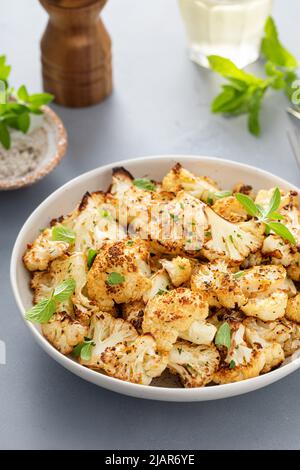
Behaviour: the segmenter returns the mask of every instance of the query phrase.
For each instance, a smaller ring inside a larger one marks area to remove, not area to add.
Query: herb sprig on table
[[[213,100],[211,107],[212,112],[217,113],[222,113],[226,115],[233,115],[248,114],[248,129],[253,135],[257,136],[261,133],[260,120],[260,112],[264,96],[268,89],[283,90],[291,101],[293,93],[293,83],[297,78],[296,71],[299,65],[298,60],[284,47],[280,41],[277,29],[273,19],[269,17],[266,22],[264,32],[264,36],[261,45],[261,53],[265,60],[265,70],[267,77],[263,78],[250,74],[239,68],[231,61],[227,58],[215,55],[207,56],[211,69],[222,76],[227,79],[229,83],[223,85],[221,93]]]
[[[43,114],[42,106],[47,104],[53,100],[53,95],[46,93],[29,94],[25,85],[20,86],[17,90],[10,86],[8,79],[11,71],[11,66],[7,65],[5,56],[0,56],[0,80],[4,85],[5,102],[0,103],[0,142],[5,149],[9,149],[11,146],[11,140],[10,129],[16,129],[25,134],[29,130],[31,118],[30,114]]]

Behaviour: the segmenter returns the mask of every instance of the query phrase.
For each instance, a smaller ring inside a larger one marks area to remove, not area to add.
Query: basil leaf
[[[266,225],[278,235],[285,240],[289,241],[290,243],[295,245],[296,244],[296,240],[293,235],[286,226],[279,222],[271,221],[267,222]]]
[[[150,180],[146,178],[139,178],[133,180],[133,185],[139,188],[140,189],[142,189],[150,191],[155,191],[156,189],[156,185]]]
[[[60,284],[56,287],[53,294],[53,298],[58,302],[61,302],[69,299],[70,297],[74,292],[76,285],[76,283],[74,279],[70,278],[71,279],[67,279]]]
[[[236,79],[246,83],[246,84],[250,84],[255,85],[260,84],[264,81],[258,78],[253,75],[247,73],[240,69],[230,60],[226,58],[216,55],[209,55],[207,58],[211,69],[215,72],[219,73],[219,74],[228,79]]]
[[[254,217],[258,217],[262,216],[261,211],[250,197],[244,194],[240,193],[236,193],[235,196],[236,198],[244,208],[247,212],[250,215]]]
[[[11,141],[10,137],[6,124],[2,121],[0,121],[0,141],[4,148],[8,150],[9,149],[11,145]]]
[[[87,263],[89,270],[93,264],[94,260],[97,255],[97,251],[93,249],[89,249],[87,257]]]
[[[262,41],[261,51],[265,58],[272,62],[277,66],[295,69],[298,67],[298,62],[296,58],[283,46],[279,39],[278,32],[276,26],[272,17],[268,17],[265,26],[265,35]]]
[[[231,330],[229,324],[225,321],[218,329],[215,339],[215,344],[218,346],[224,346],[228,348],[229,350],[231,343]]]
[[[27,133],[28,130],[30,126],[30,116],[28,112],[21,113],[23,114],[18,115],[17,120],[19,130],[23,132],[24,134]]]
[[[37,323],[45,323],[49,321],[55,312],[56,310],[56,305],[55,301],[51,298],[49,298],[41,301],[30,309],[26,311],[25,316],[26,319],[32,322]]]
[[[125,281],[125,277],[119,273],[117,272],[112,272],[108,274],[107,279],[107,283],[110,285],[116,285],[121,284]]]
[[[276,212],[272,212],[268,214],[268,218],[270,219],[279,220],[284,220],[284,216],[279,213],[275,211]]]
[[[71,244],[74,243],[76,236],[75,232],[72,230],[67,228],[62,225],[57,225],[52,228],[52,240],[55,241],[63,241]]]
[[[279,208],[281,200],[281,196],[280,191],[278,187],[276,187],[274,191],[269,204],[269,208],[267,210],[267,216],[268,216]]]
[[[23,101],[27,101],[28,97],[29,97],[28,92],[25,86],[26,85],[22,85],[18,90],[17,95],[19,99]]]
[[[89,361],[91,359],[92,347],[96,344],[92,342],[90,342],[85,344],[84,344],[82,348],[81,347],[80,358],[85,361]]]

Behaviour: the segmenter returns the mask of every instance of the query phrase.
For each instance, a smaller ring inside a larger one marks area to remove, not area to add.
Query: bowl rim
[[[31,185],[36,182],[43,178],[53,170],[60,162],[66,153],[68,142],[67,132],[65,127],[62,121],[55,111],[48,106],[44,105],[42,108],[44,115],[50,119],[54,125],[57,131],[57,138],[56,151],[48,162],[44,166],[43,164],[37,168],[33,171],[22,177],[15,178],[10,181],[0,181],[0,190],[8,190],[19,189]]]
[[[17,256],[20,245],[24,244],[23,235],[37,215],[43,212],[45,207],[54,200],[60,194],[80,181],[87,180],[97,174],[111,170],[117,166],[127,166],[139,162],[144,162],[156,160],[185,161],[192,160],[212,163],[223,166],[241,168],[253,173],[258,173],[263,177],[276,179],[278,184],[300,193],[300,189],[286,180],[265,170],[250,165],[213,156],[207,156],[179,154],[166,154],[141,157],[118,161],[98,167],[77,176],[58,188],[40,203],[25,221],[15,241],[11,256],[10,269],[10,278],[12,289],[21,317],[38,343],[53,359],[78,376],[101,387],[123,394],[146,399],[183,402],[188,401],[204,401],[225,398],[246,393],[266,386],[288,375],[300,367],[300,356],[279,368],[260,376],[233,383],[194,388],[176,388],[144,385],[127,382],[106,375],[85,367],[69,357],[64,355],[52,346],[35,326],[24,318],[25,308],[18,289],[17,276],[17,266],[20,261]]]

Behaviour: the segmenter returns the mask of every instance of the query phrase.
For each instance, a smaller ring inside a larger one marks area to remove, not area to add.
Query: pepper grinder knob
[[[49,15],[49,20],[41,41],[42,71],[44,90],[55,95],[55,103],[71,107],[80,107],[92,105],[101,101],[111,94],[112,88],[111,41],[99,15],[107,0],[39,0]]]

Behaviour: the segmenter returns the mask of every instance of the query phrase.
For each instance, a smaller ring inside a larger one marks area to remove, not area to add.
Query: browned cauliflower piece
[[[130,302],[128,303],[122,304],[121,308],[122,312],[122,316],[126,321],[130,323],[135,327],[139,334],[142,334],[142,325],[144,314],[145,307],[145,303],[141,300],[137,300],[137,301]]]
[[[245,295],[249,296],[255,293],[269,293],[276,290],[288,288],[285,284],[286,278],[286,271],[283,266],[265,265],[260,266],[256,266],[245,270],[241,272],[237,280],[241,288]]]
[[[218,368],[220,359],[218,351],[214,345],[207,346],[201,345],[195,345],[185,341],[177,341],[169,353],[168,368],[172,373],[179,375],[181,381],[184,387],[189,388],[198,387],[202,387],[211,382],[214,374]]]
[[[70,245],[66,242],[62,241],[52,241],[52,229],[47,228],[39,235],[33,243],[28,245],[27,249],[23,257],[24,264],[29,271],[41,271],[46,270],[51,261],[63,255],[68,249]]]
[[[147,224],[143,221],[134,221],[133,225],[142,226],[146,234],[151,241],[151,250],[155,253],[159,253],[168,254],[174,256],[184,256],[199,257],[201,248],[205,240],[205,233],[207,226],[207,219],[204,212],[205,204],[184,191],[180,191],[175,198],[170,201],[158,204],[152,208],[151,216]]]
[[[244,194],[254,199],[254,194],[253,189],[251,185],[243,184],[245,183],[241,182],[236,184],[235,184],[232,189],[232,192],[233,194],[240,193]]]
[[[202,299],[200,295],[186,288],[178,288],[156,296],[149,300],[146,306],[142,328],[144,333],[151,333],[155,337],[159,350],[169,351],[181,333],[186,334],[193,322],[200,320],[204,320],[208,315],[208,303]]]
[[[94,345],[91,350],[91,356],[89,360],[80,359],[80,363],[88,367],[95,369],[101,369],[102,367],[101,354],[108,348],[114,347],[119,343],[126,343],[135,341],[138,336],[134,327],[128,322],[120,318],[115,318],[109,314],[102,311],[101,313],[94,315],[91,320],[89,331],[87,336],[94,341]]]
[[[293,191],[293,190],[286,192],[284,190],[280,189],[281,199],[279,208],[279,212],[280,210],[287,206],[293,206],[298,207],[298,196],[297,192]],[[265,190],[263,189],[259,191],[258,192],[255,199],[255,203],[261,206],[262,208],[267,209],[269,206],[271,199],[276,188],[270,188],[272,189]]]
[[[233,309],[242,306],[247,301],[240,286],[239,281],[228,267],[224,261],[220,260],[216,260],[216,261],[206,264],[199,265],[197,269],[194,272],[191,278],[191,289],[196,292],[199,292],[208,301],[210,306],[217,306],[221,305],[227,308],[231,308]]]
[[[286,342],[284,343],[283,347],[286,358],[287,357],[293,354],[300,349],[300,325],[294,322],[289,321],[284,319],[284,323],[289,330],[290,331],[290,335]]]
[[[268,294],[267,296],[258,294],[249,298],[246,304],[241,307],[241,309],[245,315],[250,316],[256,317],[264,321],[273,321],[284,316],[287,304],[288,298],[288,293],[278,290]]]
[[[205,243],[202,249],[202,254],[211,261],[218,259],[223,259],[232,265],[239,264],[253,252],[253,253],[260,249],[262,245],[264,237],[264,231],[263,224],[254,221],[244,222],[240,224],[234,224],[226,220],[213,211],[210,207],[206,206],[205,211],[208,220],[211,239]]]
[[[100,252],[96,257],[87,277],[87,291],[90,298],[95,300],[100,307],[106,310],[107,306],[112,307],[114,303],[123,303],[130,302],[141,299],[143,295],[151,286],[150,278],[151,272],[148,264],[149,258],[148,242],[136,239],[133,243],[128,244],[128,241],[110,242],[106,242],[103,246]]]
[[[175,287],[179,287],[182,284],[188,282],[191,276],[192,270],[192,264],[188,258],[180,257],[179,256],[170,260],[164,259],[160,260],[163,267],[167,272],[171,279],[172,283]]]
[[[292,330],[291,326],[291,322],[278,320],[271,322],[265,322],[259,319],[249,317],[244,320],[243,323],[246,328],[245,334],[248,342],[253,346],[257,344],[263,347],[270,343],[276,342],[283,346],[290,337]]]
[[[288,319],[295,322],[300,324],[300,293],[299,293],[294,297],[290,297],[292,298],[288,299],[285,315]]]
[[[279,343],[271,343],[271,344],[263,348],[263,352],[265,356],[265,364],[261,372],[262,373],[266,373],[277,367],[283,362],[285,358],[284,351],[282,347]]]
[[[262,371],[264,367],[265,363],[265,356],[264,351],[260,350],[252,349],[251,359],[248,363],[231,368],[228,367],[228,365],[223,365],[214,373],[213,380],[216,384],[225,384],[245,380],[250,378],[257,377]]]
[[[117,378],[121,380],[145,385],[149,385],[154,377],[160,376],[167,366],[168,356],[157,351],[155,339],[149,334],[145,334],[140,336],[133,342],[129,344],[124,343],[120,343],[113,347],[107,348],[101,355],[102,369],[110,376]]]
[[[63,313],[57,313],[52,316],[49,322],[41,324],[42,332],[43,334],[50,343],[59,351],[63,354],[66,355],[70,354],[75,346],[83,341],[88,332],[88,326],[82,324],[77,321],[70,318],[67,314]]]
[[[164,269],[160,269],[160,270],[153,274],[150,279],[151,283],[151,287],[143,294],[143,302],[147,302],[158,294],[161,294],[172,288],[172,284],[169,276],[165,270]]]
[[[222,217],[232,223],[239,223],[247,220],[248,216],[247,212],[245,210],[238,200],[233,196],[230,196],[222,198],[216,200],[212,207],[213,210]]]
[[[215,182],[210,179],[206,177],[196,176],[186,169],[182,167],[180,163],[177,163],[163,179],[162,184],[163,189],[170,192],[177,193],[182,190],[189,193],[194,196],[206,202],[208,199],[213,197],[214,193],[220,191]]]

